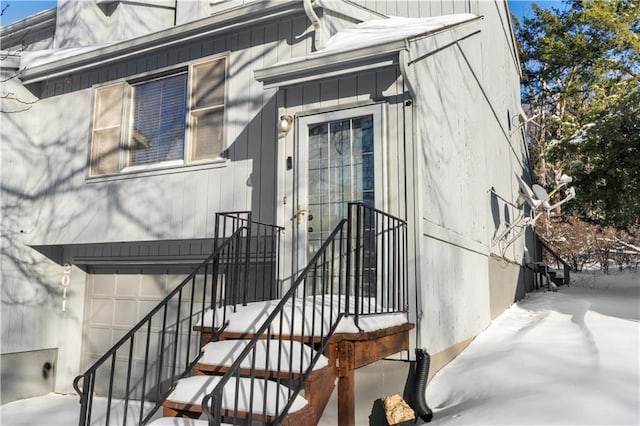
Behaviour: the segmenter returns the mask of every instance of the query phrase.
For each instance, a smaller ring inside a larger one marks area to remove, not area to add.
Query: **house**
[[[447,363],[499,314],[533,285],[526,265],[525,234],[506,245],[495,238],[521,213],[516,175],[530,181],[528,155],[520,112],[519,61],[506,0],[378,1],[317,0],[281,1],[58,0],[58,7],[4,27],[0,33],[3,52],[2,145],[2,403],[49,391],[74,392],[72,381],[122,337],[216,248],[216,213],[248,211],[254,221],[279,227],[280,243],[273,290],[279,295],[286,292],[347,211],[347,202],[361,202],[406,223],[406,274],[408,321],[416,326],[400,361],[382,360],[355,372],[357,423],[371,413],[371,392],[402,391],[416,346],[431,353],[431,375]],[[383,259],[390,253],[380,250],[372,258]]]

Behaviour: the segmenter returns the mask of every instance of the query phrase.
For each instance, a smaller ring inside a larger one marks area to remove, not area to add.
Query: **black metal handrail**
[[[227,321],[228,312],[240,303],[247,304],[247,278],[251,271],[266,278],[264,283],[275,289],[277,276],[277,250],[254,252],[261,246],[253,241],[268,236],[274,246],[278,248],[281,228],[251,222],[250,213],[243,212],[216,214],[216,235],[213,252],[142,319],[81,375],[75,378],[73,385],[80,398],[81,407],[79,425],[84,426],[95,423],[94,394],[106,395],[106,408],[100,408],[97,419],[102,421],[102,414],[106,426],[111,425],[113,399],[121,399],[122,407],[117,424],[126,424],[131,411],[136,404],[140,405],[136,418],[139,424],[146,424],[160,406],[177,380],[187,375],[201,356],[201,334],[205,327],[222,330]],[[264,300],[273,296],[273,291],[254,290],[253,300]],[[205,323],[205,311],[212,311],[210,322]],[[199,324],[199,331],[193,328]]]
[[[339,296],[330,290],[334,278],[338,278],[337,287],[342,289],[345,282],[346,274],[342,273],[330,276],[326,273],[338,264],[338,271],[346,271],[346,253],[343,249],[343,241],[346,230],[347,220],[343,219],[333,231],[260,327],[255,332],[249,342],[211,392],[203,398],[202,409],[208,416],[209,424],[219,426],[222,420],[222,394],[224,386],[234,377],[237,384],[241,375],[241,364],[250,355],[256,360],[257,342],[266,338],[269,345],[278,345],[278,353],[283,354],[282,348],[288,343],[290,350],[288,351],[289,361],[298,357],[302,360],[305,356],[303,344],[299,346],[300,352],[294,354],[292,342],[297,340],[314,344],[317,350],[304,371],[294,371],[292,362],[282,361],[288,365],[288,370],[282,370],[281,355],[279,355],[277,365],[272,367],[267,356],[265,370],[276,369],[276,382],[279,384],[285,381],[291,383],[297,378],[295,385],[287,388],[287,400],[281,401],[280,391],[275,394],[275,424],[279,423],[286,415],[295,398],[301,391],[305,381],[325,349],[342,316],[339,309],[329,312],[329,322],[324,321],[326,298],[328,298],[330,310],[335,301],[340,306]],[[269,423],[266,416],[253,412],[254,402],[254,389],[260,385],[253,382],[262,381],[263,398],[266,405],[268,375],[257,377],[254,368],[250,374],[251,382],[247,416],[255,422]],[[226,411],[233,417],[238,417],[238,400],[233,402],[233,408],[227,407]],[[315,301],[307,298],[309,289],[313,298],[321,296],[322,307],[319,313]],[[300,328],[294,329],[296,315],[301,315]],[[319,290],[317,283],[323,284]]]
[[[406,222],[361,203],[350,203],[348,218],[340,222],[258,329],[254,332],[251,339],[210,393],[203,398],[202,409],[207,415],[210,426],[220,426],[223,417],[238,417],[239,397],[246,395],[238,390],[241,376],[250,381],[248,399],[243,405],[249,410],[242,414],[255,423],[281,423],[328,345],[341,320],[351,314],[357,327],[361,315],[408,312],[408,298],[406,260]],[[278,361],[272,367],[267,356],[265,370],[273,372],[260,377],[256,371],[257,343],[265,340],[269,352],[269,346],[277,347]],[[275,408],[266,414],[267,382],[273,377],[278,384],[286,383],[286,397],[275,391]],[[307,365],[302,362],[306,355],[304,345],[298,345],[294,354],[293,340],[308,344],[316,350]],[[231,401],[223,401],[224,386],[235,378],[236,389]],[[254,412],[256,387],[262,389],[262,412]],[[240,368],[250,355],[253,365],[248,374]],[[292,359],[300,359],[298,371],[293,368]],[[289,356],[282,366],[281,357]],[[283,346],[288,349],[283,356]]]
[[[216,240],[221,240],[231,232],[239,227],[247,227],[246,243],[244,248],[247,264],[237,273],[242,274],[243,286],[237,290],[241,292],[235,300],[245,306],[249,302],[264,300],[270,300],[278,297],[280,292],[278,287],[279,267],[278,256],[280,252],[281,234],[285,228],[252,220],[252,212],[244,211],[218,213],[216,217]],[[235,303],[232,308],[236,309]]]
[[[544,252],[546,251],[556,262],[558,266],[561,264],[563,265],[563,283],[567,285],[570,283],[570,272],[572,268],[570,264],[566,261],[550,246],[548,242],[544,240],[541,236],[536,233],[537,240],[540,244],[542,251],[542,257],[541,259],[544,263]]]
[[[359,327],[360,316],[365,315],[408,311],[407,238],[407,222],[401,219],[362,203],[348,203],[349,232],[347,239],[349,260],[355,263],[353,268],[348,267],[352,272],[347,278],[347,287],[352,288],[350,281],[354,280],[354,323]],[[346,314],[350,313],[347,309]]]

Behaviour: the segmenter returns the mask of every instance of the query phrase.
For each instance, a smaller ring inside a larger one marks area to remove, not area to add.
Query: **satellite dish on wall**
[[[532,185],[532,190],[538,200],[542,200],[540,202],[543,208],[547,209],[547,211],[551,207],[548,201],[549,196],[546,190],[541,186],[537,184],[533,184],[535,185]]]
[[[556,187],[549,194],[541,185],[535,184],[530,187],[518,174],[514,174],[519,185],[519,193],[517,201],[517,205],[521,210],[525,203],[529,205],[531,209],[528,215],[523,212],[519,217],[506,227],[506,229],[495,238],[494,241],[503,242],[503,251],[525,232],[526,226],[534,226],[538,218],[546,211],[551,211],[575,197],[576,193],[574,187],[568,188],[565,192],[565,198],[552,206],[549,202],[552,196],[562,188],[572,182],[572,178],[566,175],[562,175]]]
[[[517,180],[519,184],[520,191],[518,199],[522,201],[517,204],[521,206],[524,201],[532,207],[530,208],[536,209],[541,203],[537,198],[535,194],[532,190],[528,185],[519,175],[515,174]]]

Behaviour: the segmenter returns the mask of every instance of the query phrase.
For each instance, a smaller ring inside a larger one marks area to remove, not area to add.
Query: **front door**
[[[296,208],[297,218],[298,270],[306,266],[308,261],[319,249],[341,219],[347,218],[347,206],[349,202],[358,201],[373,207],[383,208],[382,186],[382,110],[380,105],[363,107],[301,117],[298,121],[298,144],[297,203]]]

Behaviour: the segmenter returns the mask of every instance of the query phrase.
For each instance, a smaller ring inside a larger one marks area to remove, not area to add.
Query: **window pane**
[[[119,145],[120,127],[116,127],[103,130],[94,131],[91,156],[91,175],[114,173],[118,172]]]
[[[157,162],[182,159],[184,154],[184,145],[186,102],[187,74],[181,74],[144,83],[135,86],[134,97],[134,109],[132,133],[130,139],[130,165],[148,164]]]
[[[197,109],[215,106],[220,106],[224,104],[225,86],[225,59],[216,60],[193,66],[193,108]]]
[[[194,143],[193,145],[191,159],[198,160],[220,158],[223,147],[223,131],[224,109],[214,109],[212,110],[207,110],[192,114],[193,131],[194,133],[193,139]]]

